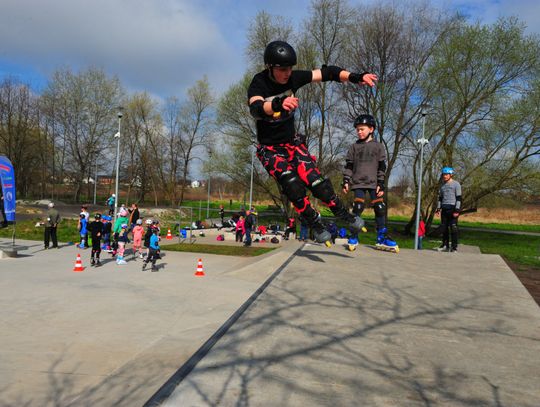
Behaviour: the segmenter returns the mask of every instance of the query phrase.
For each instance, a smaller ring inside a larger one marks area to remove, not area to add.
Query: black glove
[[[281,97],[276,97],[272,99],[271,103],[271,107],[274,112],[280,112],[282,113],[286,111],[283,107],[283,104],[284,100],[289,96],[283,96]]]
[[[360,74],[358,73],[351,73],[348,78],[349,82],[354,83],[359,83],[364,82],[363,79],[364,75],[369,74],[369,72],[364,72]]]

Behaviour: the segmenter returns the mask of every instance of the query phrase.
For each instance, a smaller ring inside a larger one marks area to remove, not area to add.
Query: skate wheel
[[[363,233],[366,233],[367,232],[367,228],[366,227],[362,227],[362,229],[361,229]]]
[[[348,250],[351,251],[351,252],[356,250],[356,245],[348,245]]]
[[[332,246],[332,243],[329,241],[327,241],[323,244],[327,245],[325,246],[328,247],[328,248]]]
[[[395,251],[396,254],[399,253],[399,247],[397,247],[396,246]]]

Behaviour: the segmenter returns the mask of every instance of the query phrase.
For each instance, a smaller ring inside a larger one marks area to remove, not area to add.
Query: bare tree
[[[185,190],[190,168],[192,161],[198,158],[194,153],[199,147],[207,146],[210,141],[213,110],[214,101],[207,78],[205,77],[201,80],[197,81],[195,85],[188,90],[187,99],[180,111],[179,125],[182,136],[180,144],[180,150],[183,163],[183,168],[180,189],[180,204],[183,203]]]
[[[46,156],[50,146],[43,139],[39,129],[37,99],[31,92],[28,86],[19,83],[7,77],[0,85],[0,154],[4,154],[12,161],[16,177],[16,183],[17,189],[22,196],[26,196],[34,186],[37,186],[39,181],[43,182],[48,171],[41,173],[40,169],[43,168],[42,154]]]
[[[115,110],[122,92],[118,79],[109,79],[102,70],[91,68],[85,71],[75,74],[68,69],[59,70],[55,72],[43,95],[43,102],[48,108],[44,112],[53,112],[51,119],[57,123],[56,128],[62,133],[63,139],[62,152],[66,154],[66,161],[62,162],[64,169],[75,185],[74,200],[79,202],[83,184],[88,182],[91,171],[92,164],[105,145],[109,143],[115,128]]]

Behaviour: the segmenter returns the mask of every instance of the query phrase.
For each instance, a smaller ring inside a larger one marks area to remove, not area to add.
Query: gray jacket
[[[50,208],[47,213],[47,218],[45,224],[46,227],[56,227],[60,221],[60,216],[58,211],[54,208]]]
[[[343,172],[344,182],[349,184],[350,189],[361,189],[365,188],[374,189],[378,186],[384,187],[386,167],[386,154],[384,146],[380,143],[374,140],[366,142],[358,140],[349,149],[346,158],[346,163]]]

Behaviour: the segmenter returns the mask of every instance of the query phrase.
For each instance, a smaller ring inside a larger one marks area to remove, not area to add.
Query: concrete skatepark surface
[[[0,406],[142,406],[154,396],[164,406],[534,406],[540,405],[540,309],[499,256],[460,252],[456,254],[403,250],[396,255],[361,246],[352,254],[339,245],[329,248],[290,241],[274,252],[256,259],[167,252],[157,273],[140,272],[140,261],[119,267],[111,261],[98,269],[89,268],[89,251],[82,252],[85,272],[72,273],[77,251],[73,246],[41,252],[41,242],[18,242],[29,247],[18,259],[0,259],[1,320],[0,349]],[[276,270],[275,278],[187,376],[160,400],[159,389],[201,346]],[[206,277],[194,277],[198,257],[202,256]]]

